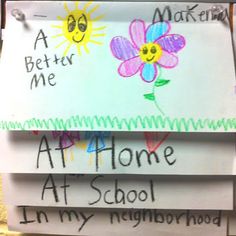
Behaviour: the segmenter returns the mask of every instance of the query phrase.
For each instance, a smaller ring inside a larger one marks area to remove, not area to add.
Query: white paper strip
[[[0,57],[1,55],[1,46],[2,32],[2,20],[1,22],[2,18],[2,0],[0,0]]]
[[[74,173],[135,174],[149,174],[202,175],[231,175],[236,173],[233,168],[235,160],[235,134],[217,134],[163,133],[154,133],[94,132],[39,132],[34,134],[30,132],[16,132],[1,132],[0,137],[1,141],[0,172],[29,173]]]
[[[228,218],[229,223],[228,224],[228,235],[231,236],[235,236],[236,234],[236,217],[235,210],[234,212],[230,212]]]
[[[117,2],[68,2],[48,1],[37,2],[17,1],[7,3],[7,21],[1,71],[4,78],[0,87],[0,99],[5,102],[1,103],[0,129],[40,130],[76,130],[155,131],[236,132],[236,99],[234,91],[235,74],[231,35],[228,19],[228,4],[221,4],[219,9],[214,11],[215,4],[193,3]],[[158,23],[161,19],[165,22]]]
[[[201,0],[201,3],[226,3],[233,2],[233,0]],[[195,3],[200,1],[198,0],[178,0],[180,1],[172,0],[168,0],[168,2],[178,2],[178,3],[182,2],[186,2],[190,3],[193,2]],[[110,0],[110,2],[126,2],[126,0]],[[145,2],[142,0],[131,0],[128,2]],[[149,2],[164,2],[161,0],[149,0]],[[39,2],[36,0],[31,0],[31,2]],[[11,1],[15,1],[13,0],[8,0],[9,2]],[[95,2],[100,0],[94,0]],[[107,0],[103,0],[105,1]]]
[[[236,4],[232,5],[234,6],[233,9],[233,39],[234,47],[234,51],[236,54]]]
[[[43,234],[48,233],[70,235],[104,235],[108,236],[113,235],[122,235],[126,236],[131,235],[143,235],[154,236],[158,235],[165,236],[173,236],[173,231],[175,236],[197,236],[201,235],[208,236],[226,236],[226,216],[220,211],[201,211],[195,212],[190,210],[172,211],[148,210],[145,209],[141,210],[97,209],[96,211],[87,209],[71,208],[47,208],[21,207],[16,207],[8,206],[8,215],[9,217],[8,224],[11,230],[13,230],[30,233],[39,233]]]
[[[16,205],[53,206],[90,207],[139,208],[180,209],[222,209],[233,210],[233,183],[232,178],[187,177],[178,177],[174,176],[170,177],[140,176],[113,176],[94,175],[90,176],[86,175],[34,175],[6,174],[4,177],[4,182],[5,200],[7,204]]]

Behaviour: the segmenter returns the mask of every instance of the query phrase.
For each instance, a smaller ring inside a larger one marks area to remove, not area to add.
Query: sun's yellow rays
[[[93,155],[91,153],[89,156],[88,165],[91,166],[92,166],[93,160]]]
[[[95,22],[100,20],[104,18],[105,16],[105,14],[98,16],[91,20]]]
[[[90,52],[87,46],[88,45],[84,45],[84,49],[86,53],[89,53]]]
[[[77,46],[77,51],[79,56],[81,56],[82,55],[80,47],[81,46]]]
[[[97,5],[89,11],[86,13],[90,15],[96,11],[99,7],[99,5]]]
[[[83,149],[81,150],[86,150],[87,146],[87,142],[83,140],[82,140],[75,142],[75,146],[78,148]]]
[[[60,37],[64,35],[63,33],[60,34],[52,36],[52,38],[56,38]]]
[[[66,38],[65,40],[60,43],[55,47],[58,48],[68,41]]]
[[[70,10],[68,7],[67,3],[64,3],[64,8],[69,15],[71,11]]]
[[[78,9],[79,7],[79,2],[75,2],[75,9]]]
[[[86,12],[88,8],[92,3],[92,1],[87,2],[84,6],[83,11]]]
[[[56,28],[63,29],[63,27],[59,25],[53,25],[50,27]]]
[[[63,17],[59,16],[57,16],[57,19],[61,21],[64,21],[65,19]]]
[[[106,26],[102,26],[102,27],[93,28],[93,31],[99,31],[103,30],[107,28]]]
[[[70,42],[66,48],[64,52],[64,55],[68,55],[67,54],[72,45],[72,42]]]
[[[107,34],[102,33],[100,34],[93,34],[90,36],[95,37],[102,37],[106,35]]]
[[[52,25],[52,27],[62,31],[57,34],[51,37],[55,39],[62,37],[64,37],[64,41],[61,42],[55,47],[58,48],[67,43],[68,43],[65,48],[63,55],[66,56],[69,52],[72,47],[76,47],[78,55],[82,55],[81,50],[83,48],[86,54],[90,53],[89,44],[102,45],[103,43],[94,39],[99,38],[105,37],[106,34],[103,32],[106,28],[106,26],[96,26],[96,22],[104,18],[105,15],[96,14],[100,6],[97,4],[93,6],[93,2],[91,1],[84,3],[80,4],[77,0],[74,4],[74,9],[70,10],[71,6],[67,3],[64,3],[64,8],[66,13],[66,17],[60,16],[56,18],[63,23],[60,25]],[[95,14],[95,16],[92,15]]]
[[[93,165],[94,157],[94,155],[92,154],[89,155],[88,165],[91,166]],[[103,165],[103,157],[101,153],[99,153],[98,156],[98,160],[99,166]]]
[[[76,143],[75,141],[74,147],[71,147],[73,148],[63,150],[64,154],[64,160],[67,161],[73,161],[75,160],[75,156],[74,152],[77,154],[76,157],[79,157],[77,156],[78,154],[78,150],[76,149],[86,150],[87,145],[85,141],[77,141]]]
[[[94,40],[90,39],[89,42],[94,44],[101,45],[104,43]]]
[[[70,161],[68,160],[73,161],[74,161],[74,155],[73,150],[66,150],[68,149],[64,150],[64,161]],[[68,153],[69,151],[69,155]]]

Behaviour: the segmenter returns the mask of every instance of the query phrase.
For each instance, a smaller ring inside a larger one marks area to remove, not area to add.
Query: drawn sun
[[[102,45],[102,42],[96,40],[100,37],[104,37],[106,35],[103,31],[107,26],[101,26],[97,27],[95,26],[96,22],[102,19],[105,15],[99,15],[94,17],[91,15],[96,14],[96,10],[100,7],[97,5],[93,6],[92,1],[84,3],[81,10],[79,7],[79,2],[75,2],[75,8],[71,11],[68,7],[67,3],[64,4],[64,7],[67,14],[65,18],[58,16],[57,18],[62,21],[62,25],[53,25],[52,27],[61,29],[61,33],[53,36],[53,38],[63,37],[66,38],[55,47],[58,48],[65,44],[67,44],[64,52],[64,56],[67,54],[71,47],[75,45],[77,49],[78,55],[81,55],[81,48],[83,47],[86,53],[89,53],[88,44],[90,43],[98,45]]]

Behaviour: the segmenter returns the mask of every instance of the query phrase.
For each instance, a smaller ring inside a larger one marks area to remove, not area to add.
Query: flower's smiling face
[[[146,43],[148,44],[144,44],[140,49],[139,55],[142,61],[146,63],[152,64],[157,62],[160,58],[162,55],[162,48],[156,43]]]
[[[76,11],[72,11],[67,17],[67,20],[64,22],[63,29],[65,35],[68,40],[73,43],[77,43],[88,42],[91,35],[91,22],[86,15],[86,13],[79,10],[74,10]]]

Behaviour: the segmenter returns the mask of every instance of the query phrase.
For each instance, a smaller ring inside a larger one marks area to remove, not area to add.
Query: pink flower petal
[[[174,55],[163,50],[162,53],[162,55],[160,59],[159,59],[157,63],[163,67],[166,68],[174,68],[178,63],[178,57]]]
[[[138,49],[140,49],[141,46],[146,43],[145,40],[145,22],[141,20],[135,20],[131,22],[129,30],[131,39],[133,43],[136,47]]]
[[[124,77],[128,77],[132,76],[138,72],[140,68],[143,63],[138,55],[137,57],[135,57],[125,61],[122,63],[121,64],[118,69],[119,74]]]
[[[138,55],[138,50],[133,46],[129,40],[124,37],[120,36],[116,36],[118,37],[114,37],[111,41],[110,46],[113,56],[120,60],[124,61],[134,57]]]

